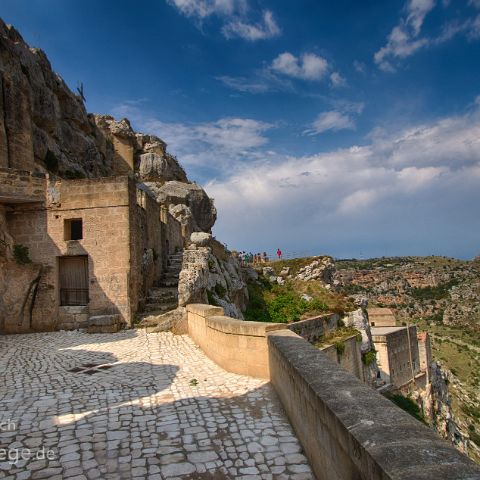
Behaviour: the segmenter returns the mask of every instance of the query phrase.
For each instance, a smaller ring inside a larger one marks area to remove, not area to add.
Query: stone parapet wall
[[[326,314],[289,324],[288,328],[295,333],[299,335],[310,343],[314,343],[331,331],[335,330],[338,326],[338,322],[340,318],[339,314]]]
[[[361,343],[357,340],[357,335],[354,335],[341,341],[344,346],[344,351],[340,353],[335,345],[328,345],[319,349],[328,356],[332,360],[337,363],[343,368],[354,375],[359,379],[363,381],[364,377],[362,359],[360,347]]]
[[[235,373],[261,378],[269,378],[268,348],[267,335],[273,331],[286,328],[286,324],[281,324],[257,322],[248,322],[224,316],[223,308],[199,304],[191,304],[187,306],[188,331],[193,340],[199,345],[209,358],[226,370]]]
[[[423,480],[438,478],[445,480],[480,479],[480,467],[435,433],[341,367],[324,353],[282,324],[241,321],[224,316],[222,308],[208,305],[187,305],[189,334],[208,356],[226,370],[236,373],[269,378],[280,399],[313,470],[318,480],[346,480],[357,479],[380,480]],[[355,336],[346,341],[357,343]],[[268,359],[265,365],[264,354]]]
[[[445,480],[480,479],[480,467],[474,463],[431,430],[400,409],[373,389],[365,385],[295,333],[287,330],[273,332],[268,336],[269,350],[270,379],[303,446],[317,479],[325,480],[367,479],[372,480],[399,479],[421,479],[441,478]]]

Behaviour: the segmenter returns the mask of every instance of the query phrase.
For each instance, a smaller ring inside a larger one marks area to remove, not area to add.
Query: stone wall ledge
[[[368,479],[373,480],[422,480],[437,478],[445,480],[480,479],[480,467],[435,433],[333,362],[324,354],[296,334],[287,329],[268,334],[270,379],[303,446],[318,480]]]
[[[224,313],[223,308],[205,304],[188,304],[186,307],[187,313],[191,313],[199,315],[203,317],[213,316],[218,315],[223,315]]]
[[[207,327],[228,334],[258,337],[266,337],[269,332],[287,328],[287,324],[277,323],[271,323],[247,321],[235,319],[227,316],[209,316],[206,320]]]

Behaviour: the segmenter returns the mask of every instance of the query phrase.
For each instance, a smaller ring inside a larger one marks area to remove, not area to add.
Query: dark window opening
[[[59,258],[59,273],[60,295],[60,304],[63,306],[77,306],[88,305],[89,300],[88,295],[88,256],[66,256]]]
[[[65,220],[64,229],[64,234],[65,240],[79,240],[83,239],[83,223],[82,219],[69,219]]]

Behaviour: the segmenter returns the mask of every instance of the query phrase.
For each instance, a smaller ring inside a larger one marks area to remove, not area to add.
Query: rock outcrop
[[[184,170],[174,156],[168,153],[166,143],[157,136],[135,132],[127,118],[116,120],[113,116],[86,113],[82,87],[74,94],[59,75],[54,72],[45,53],[39,49],[31,48],[14,28],[0,20],[0,167],[48,174],[51,178],[78,179],[127,175],[135,179],[139,188],[152,196],[166,208],[168,214],[181,226],[175,232],[179,231],[184,244],[188,244],[192,232],[210,232],[216,219],[216,211],[212,200],[200,186],[189,181]],[[2,269],[0,281],[0,309],[15,313],[14,323],[28,322],[29,299],[36,289],[31,286],[38,274],[38,267],[31,265],[21,265],[14,261],[12,254],[13,241],[9,237],[2,210],[0,228],[0,262]],[[230,278],[206,270],[208,288],[213,288],[216,284],[223,285],[230,292],[225,299],[219,298],[218,302],[229,301],[231,294],[233,303],[242,306],[241,295],[235,292],[243,290],[236,278],[235,268],[228,266],[232,260],[221,259],[213,254],[209,261],[215,263],[220,271],[232,271]],[[14,274],[19,280],[19,286],[7,282],[7,277]],[[198,292],[194,289],[189,297],[194,298]],[[20,310],[12,305],[21,306]]]
[[[212,201],[201,187],[194,183],[186,183],[176,180],[172,180],[162,184],[158,182],[144,182],[144,184],[156,198],[158,202],[168,205],[172,214],[181,217],[184,221],[191,233],[197,231],[210,232],[216,220],[217,213]],[[174,208],[180,205],[181,211]]]
[[[427,422],[444,438],[451,441],[460,451],[467,453],[468,449],[468,443],[467,436],[462,433],[459,427],[452,408],[451,399],[448,386],[454,379],[450,372],[435,361],[430,366],[430,382],[425,389],[417,389],[412,392],[412,398],[417,402],[421,409]]]
[[[353,300],[357,309],[348,313],[342,320],[347,327],[352,327],[359,331],[362,337],[361,346],[361,351],[362,355],[375,350],[369,322],[367,309],[368,305],[368,300],[364,297],[358,296]],[[364,381],[371,386],[376,386],[377,375],[379,370],[375,359],[367,364],[363,363]]]
[[[248,292],[238,260],[227,251],[224,246],[210,236],[193,233],[192,238],[192,243],[184,250],[182,271],[180,272],[179,285],[179,305],[183,306],[192,303],[209,303],[223,307],[226,315],[236,318],[243,319],[242,311],[245,310],[248,299]]]
[[[334,279],[334,275],[336,271],[335,265],[331,257],[318,257],[312,261],[309,265],[301,268],[296,275],[294,279],[304,281],[316,280],[321,282],[325,285],[332,285]],[[281,272],[279,276],[283,276]]]
[[[201,187],[190,183],[184,170],[173,156],[166,151],[167,144],[156,136],[135,132],[127,119],[116,120],[110,115],[87,114],[82,96],[71,91],[59,75],[54,72],[44,52],[39,49],[29,47],[15,29],[0,20],[0,167],[54,174],[66,179],[97,177],[116,175],[134,175],[139,182],[145,182],[148,190],[158,197],[158,201],[172,206],[183,205],[191,212],[190,231],[210,231],[216,219],[216,212],[212,201]]]

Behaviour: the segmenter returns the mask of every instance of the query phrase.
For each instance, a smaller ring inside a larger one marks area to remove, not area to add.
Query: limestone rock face
[[[227,252],[220,243],[212,239],[209,246],[198,247],[194,244],[184,250],[182,269],[179,280],[179,305],[183,306],[192,303],[209,303],[223,307],[226,315],[236,318],[243,319],[242,311],[245,310],[248,299],[248,291],[237,259]]]
[[[48,172],[67,179],[124,175],[134,176],[140,181],[153,182],[152,190],[159,189],[166,182],[175,181],[184,186],[180,195],[181,201],[169,202],[175,204],[184,204],[190,208],[197,224],[195,229],[209,231],[217,217],[212,202],[200,187],[188,184],[186,173],[175,158],[166,151],[166,143],[157,136],[134,132],[128,119],[117,120],[109,115],[87,114],[82,95],[73,93],[58,74],[53,71],[47,57],[43,51],[29,47],[15,29],[0,20],[0,166],[22,170]],[[167,188],[167,196],[176,193]]]
[[[468,436],[468,432],[462,432],[453,411],[449,391],[449,384],[453,384],[454,389],[456,378],[445,368],[437,362],[433,361],[429,367],[430,375],[430,382],[425,389],[415,389],[412,393],[412,397],[420,407],[428,423],[433,426],[438,433],[444,438],[451,441],[459,450],[465,453],[467,452]]]
[[[367,311],[368,301],[366,297],[358,296],[355,299],[355,305],[359,308],[349,313],[342,319],[346,327],[353,327],[360,332],[362,337],[361,348],[362,355],[375,349],[374,348]],[[363,364],[363,373],[364,381],[375,388],[377,376],[379,369],[376,361],[374,361],[368,365]]]
[[[183,182],[187,182],[187,178],[184,170],[172,156],[168,154],[161,155],[157,153],[144,153],[139,156],[139,167],[138,176],[141,181],[154,181],[165,182],[175,180]]]
[[[44,171],[49,170],[66,177],[93,176],[104,176],[109,174],[110,170],[108,159],[103,157],[96,144],[95,129],[88,116],[81,98],[70,91],[63,80],[53,71],[47,57],[41,50],[29,47],[15,29],[0,21],[0,64],[2,91],[0,109],[0,166],[33,171]]]
[[[333,283],[336,270],[334,263],[330,257],[319,257],[315,259],[308,265],[300,269],[295,277],[297,280],[306,281],[316,280],[321,282],[325,285],[330,285]],[[288,276],[288,272],[284,274]]]
[[[202,188],[196,184],[192,183],[185,183],[178,181],[169,181],[162,185],[155,182],[143,182],[148,187],[159,203],[164,203],[168,205],[184,205],[189,208],[195,221],[198,230],[209,233],[216,220],[217,212],[213,202]]]
[[[190,237],[191,242],[196,245],[199,246],[207,246],[211,242],[213,238],[211,234],[206,233],[202,232],[193,232]]]

